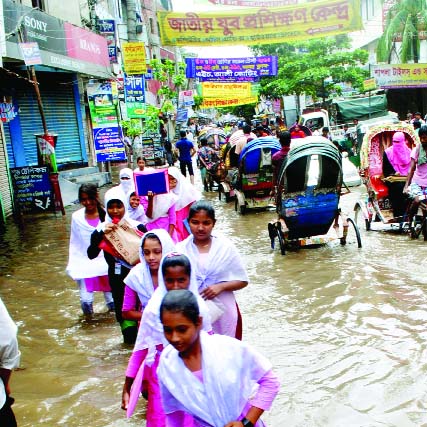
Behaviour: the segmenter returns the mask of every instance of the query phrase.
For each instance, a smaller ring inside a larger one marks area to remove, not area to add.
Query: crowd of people
[[[198,129],[181,130],[176,146],[180,167],[167,167],[168,191],[157,194],[153,190],[139,196],[135,176],[152,173],[157,170],[148,166],[145,158],[137,157],[137,169],[123,168],[119,173],[120,184],[107,190],[102,204],[96,185],[82,184],[77,195],[82,207],[73,213],[71,221],[68,264],[65,271],[77,284],[83,315],[89,318],[94,315],[94,292],[102,292],[107,310],[115,314],[125,344],[134,345],[123,380],[121,407],[130,418],[141,396],[146,399],[146,418],[148,427],[182,426],[189,427],[222,427],[263,426],[260,416],[270,408],[280,386],[269,361],[243,340],[243,320],[234,292],[243,290],[249,282],[245,266],[234,244],[229,239],[215,232],[215,210],[194,185],[193,155],[197,157],[203,183],[208,168],[222,154],[201,135],[198,146],[194,139]],[[427,197],[427,125],[416,114],[412,121],[421,141],[411,152],[401,131],[394,134],[391,146],[384,151],[383,172],[385,177],[392,175],[407,176],[406,180],[391,184],[390,197],[397,200],[402,193],[408,193],[413,200],[411,211],[414,216],[419,203]],[[16,328],[0,299],[0,386],[0,425],[17,426],[11,407],[13,402],[8,385],[11,370],[18,365],[20,356],[16,339]],[[251,126],[243,122],[229,123],[226,144],[232,143],[240,153],[253,138],[274,134],[278,139],[282,148],[272,156],[273,179],[276,184],[272,195],[277,192],[278,173],[289,152],[292,138],[305,138],[304,130],[296,125],[288,130],[279,124]],[[138,257],[132,261],[124,255],[128,244],[135,248]],[[396,200],[393,204],[394,214],[399,216],[404,208]]]
[[[183,426],[263,426],[259,418],[264,411],[269,409],[279,389],[279,382],[268,361],[249,345],[242,342],[242,318],[234,293],[249,285],[246,269],[234,244],[227,238],[215,232],[215,210],[209,202],[201,199],[201,193],[193,186],[192,156],[197,152],[184,130],[176,145],[180,153],[180,168],[173,166],[167,168],[168,191],[160,195],[148,190],[146,195],[138,195],[137,175],[154,172],[147,167],[145,159],[137,158],[137,169],[122,168],[119,173],[120,184],[106,191],[103,205],[99,199],[97,188],[90,183],[80,186],[79,198],[82,208],[72,214],[67,274],[77,283],[83,316],[93,317],[93,292],[103,291],[107,310],[114,311],[125,343],[134,345],[124,377],[121,407],[131,416],[140,397],[146,398],[146,419],[148,427]],[[126,258],[115,240],[123,247],[131,243],[130,233],[138,238],[138,259],[133,264]],[[127,235],[123,237],[119,230],[124,223]],[[229,376],[218,373],[232,371]],[[182,393],[189,388],[192,392]]]

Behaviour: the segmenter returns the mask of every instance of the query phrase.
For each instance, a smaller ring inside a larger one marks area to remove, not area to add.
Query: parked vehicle
[[[235,203],[235,209],[240,211],[241,214],[245,214],[247,209],[260,208],[265,208],[268,206],[274,206],[274,201],[270,194],[273,189],[273,177],[272,156],[282,148],[279,142],[275,137],[269,136],[254,139],[247,144],[242,151],[239,158],[238,174],[235,189],[236,198]]]
[[[395,224],[401,230],[407,227],[407,219],[405,214],[395,217],[393,211],[393,205],[390,199],[390,184],[398,182],[404,183],[406,180],[406,176],[401,175],[384,178],[383,171],[383,156],[384,152],[392,143],[392,137],[395,132],[403,132],[405,136],[407,146],[411,149],[419,143],[419,139],[412,125],[404,123],[385,123],[371,127],[364,135],[361,151],[361,167],[360,172],[363,182],[366,186],[367,190],[367,195],[366,199],[358,201],[355,206],[355,221],[360,224],[363,222],[367,231],[371,229],[371,224],[377,222],[385,224]],[[402,202],[405,196],[402,192]]]
[[[283,256],[290,247],[298,248],[303,246],[324,244],[333,240],[339,239],[341,244],[354,243],[360,248],[362,244],[359,231],[352,219],[347,217],[339,208],[343,176],[340,153],[337,147],[327,139],[321,136],[309,136],[292,144],[286,160],[279,175],[277,206],[279,220],[268,225],[272,248],[274,248],[276,236]]]

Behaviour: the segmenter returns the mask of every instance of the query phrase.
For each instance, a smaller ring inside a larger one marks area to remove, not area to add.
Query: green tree
[[[406,63],[411,59],[417,64],[420,56],[420,44],[419,31],[427,30],[427,4],[426,0],[403,0],[395,2],[390,8],[387,13],[385,30],[378,43],[377,50],[377,61],[390,63],[393,51],[397,54],[401,63]],[[401,42],[398,51],[396,43]]]
[[[152,105],[147,105],[144,123],[144,129],[146,133],[157,133],[161,122],[161,113],[165,114],[172,113],[175,109],[174,103],[177,103],[179,89],[186,84],[185,69],[185,63],[176,63],[168,59],[164,60],[154,59],[150,61],[149,67],[152,69],[153,75],[153,79],[157,80],[161,86],[157,93],[160,103],[160,108]]]
[[[261,94],[274,98],[294,94],[298,95],[303,94],[311,95],[314,99],[327,98],[334,93],[341,93],[341,87],[339,83],[350,83],[354,88],[362,89],[364,79],[369,75],[368,71],[360,66],[367,63],[368,55],[366,51],[359,49],[351,51],[349,38],[345,35],[312,40],[292,45],[288,44],[281,44],[257,46],[253,48],[255,55],[278,55],[278,76],[261,79]]]

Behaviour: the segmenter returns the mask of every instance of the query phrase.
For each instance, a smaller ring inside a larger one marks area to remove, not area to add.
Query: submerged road
[[[217,229],[231,238],[240,250],[248,269],[251,284],[237,294],[244,320],[244,338],[270,358],[282,382],[281,391],[271,411],[263,417],[270,427],[395,427],[427,426],[427,278],[426,274],[427,242],[410,240],[408,236],[381,232],[363,232],[363,248],[359,249],[354,245],[342,246],[336,241],[326,246],[280,255],[280,250],[270,250],[266,224],[274,217],[274,212],[251,212],[244,216],[234,212],[234,204],[218,200],[214,192],[204,195],[215,203],[218,218]],[[19,328],[19,341],[22,354],[21,370],[14,372],[11,383],[19,426],[115,427],[144,425],[144,405],[140,404],[137,412],[129,422],[120,408],[121,392],[127,362],[131,349],[121,344],[121,335],[112,315],[105,312],[102,295],[96,295],[95,318],[88,322],[81,317],[77,287],[65,274],[71,213],[78,206],[67,209],[67,217],[55,216],[28,218],[24,230],[10,224],[0,243],[0,293]],[[351,208],[361,189],[342,199],[343,206]]]

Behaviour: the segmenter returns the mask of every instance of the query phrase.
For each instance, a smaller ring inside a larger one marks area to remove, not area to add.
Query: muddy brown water
[[[234,211],[234,204],[218,200],[214,192],[204,196],[214,202],[218,218],[217,228],[233,240],[244,258],[250,277],[250,285],[237,294],[244,321],[244,338],[271,359],[282,384],[280,393],[264,419],[270,427],[352,426],[359,427],[398,427],[427,426],[427,278],[426,274],[427,244],[421,241],[411,241],[408,236],[382,232],[362,232],[363,248],[359,250],[355,245],[341,246],[337,241],[322,247],[281,254],[270,249],[266,225],[274,216],[273,212],[250,212],[243,216]],[[128,421],[120,408],[121,390],[130,349],[121,343],[121,335],[112,315],[106,313],[101,294],[96,294],[95,319],[88,322],[81,317],[77,287],[65,274],[71,213],[76,207],[67,208],[67,216],[26,217],[26,227],[20,229],[11,223],[0,239],[0,293],[19,328],[19,340],[22,357],[21,369],[13,373],[11,384],[16,403],[14,407],[20,427],[45,426],[144,426],[144,404],[140,404],[136,414]],[[349,210],[363,189],[356,190],[341,201]]]

